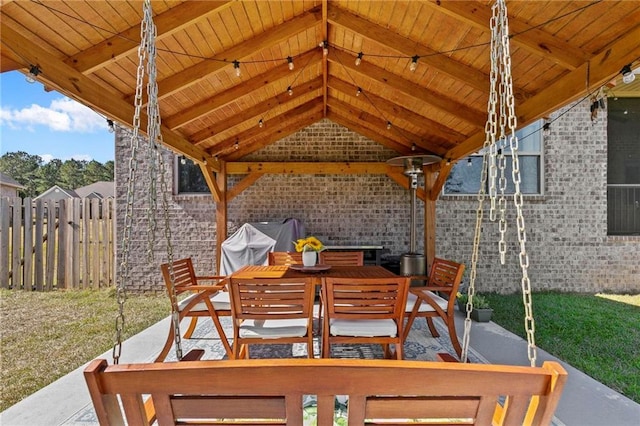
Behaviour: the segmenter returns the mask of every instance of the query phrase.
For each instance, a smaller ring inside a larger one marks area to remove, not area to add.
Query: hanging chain
[[[526,250],[526,232],[524,218],[522,212],[523,199],[520,187],[520,173],[518,155],[518,140],[515,134],[517,119],[515,114],[509,45],[507,12],[504,0],[497,0],[493,7],[490,25],[492,33],[491,44],[491,58],[490,91],[488,103],[488,118],[485,127],[485,137],[480,189],[478,193],[478,204],[471,262],[471,269],[463,337],[462,362],[466,362],[469,348],[471,323],[470,315],[472,310],[483,216],[483,204],[486,196],[487,174],[489,178],[491,206],[490,211],[490,220],[496,220],[495,204],[496,192],[495,182],[496,178],[496,153],[498,157],[498,166],[500,170],[500,237],[499,248],[502,264],[506,253],[506,244],[505,240],[506,228],[504,193],[506,189],[505,164],[504,152],[496,149],[496,136],[499,125],[499,139],[505,140],[508,132],[509,145],[512,156],[512,177],[515,186],[514,199],[517,216],[518,239],[520,246],[519,260],[522,272],[521,284],[525,311],[525,326],[528,344],[528,357],[532,366],[536,365],[535,326],[532,312],[531,289],[528,274],[529,259]],[[499,101],[500,108],[498,124],[496,106]]]
[[[145,19],[141,23],[141,43],[138,49],[139,64],[136,75],[136,89],[134,101],[134,107],[133,128],[131,133],[130,142],[129,174],[127,184],[123,236],[121,244],[122,254],[116,280],[116,292],[118,307],[118,315],[116,319],[116,333],[112,356],[114,364],[118,364],[122,351],[122,339],[125,323],[124,306],[126,298],[126,284],[129,280],[129,257],[131,241],[131,234],[133,223],[133,209],[135,198],[135,184],[137,168],[137,156],[139,144],[140,115],[143,102],[142,97],[144,74],[144,63],[146,54],[145,35],[147,29]]]

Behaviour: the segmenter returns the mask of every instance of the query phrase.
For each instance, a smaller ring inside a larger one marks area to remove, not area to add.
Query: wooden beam
[[[299,98],[308,96],[323,88],[323,80],[320,76],[308,82],[303,82],[295,87],[291,96],[287,93],[282,93],[244,110],[233,116],[227,118],[223,121],[214,124],[205,128],[191,136],[190,140],[197,145],[201,144],[208,139],[243,123],[249,120],[254,120],[255,127],[258,125],[259,117],[279,106],[285,106],[290,103],[294,103]],[[271,124],[275,123],[274,119],[269,119]]]
[[[287,67],[277,66],[267,72],[252,78],[246,81],[239,82],[236,86],[222,92],[213,94],[211,97],[184,109],[170,117],[163,119],[163,123],[172,129],[178,128],[198,119],[199,118],[208,114],[213,110],[220,108],[233,102],[244,96],[250,95],[253,91],[261,89],[283,78],[291,77],[292,73]],[[322,56],[322,52],[315,49],[299,56],[296,60],[304,64],[312,65],[320,61]],[[294,90],[294,95],[298,92]]]
[[[327,84],[328,74],[328,64],[327,55],[323,54],[322,66],[323,84],[323,116],[326,117],[327,115],[327,111],[328,89]],[[322,33],[323,41],[328,41],[328,0],[322,0]]]
[[[208,165],[203,163],[199,163],[200,168],[206,183],[216,203],[223,201],[223,191],[217,186],[217,182],[214,177],[214,172]]]
[[[349,129],[350,130],[368,138],[373,141],[378,143],[403,155],[408,155],[412,152],[409,147],[400,144],[396,141],[386,136],[384,136],[374,131],[369,127],[366,124],[357,122],[339,112],[333,111],[330,109],[328,112],[327,118]]]
[[[446,112],[475,126],[480,127],[484,127],[484,122],[486,119],[486,113],[481,112],[448,98],[442,94],[432,91],[365,61],[356,67],[352,56],[340,51],[336,49],[332,49],[329,54],[329,61],[336,62],[348,69],[349,73],[374,80],[391,88],[399,91],[406,95]]]
[[[84,51],[78,53],[66,59],[65,62],[80,72],[86,74],[92,73],[102,68],[111,62],[122,58],[136,52],[140,43],[140,25],[139,23],[121,32],[116,34]],[[229,1],[190,1],[174,7],[154,17],[154,21],[157,31],[156,41],[159,41],[180,31],[198,21],[206,19],[208,15],[215,13],[233,2]]]
[[[430,48],[415,41],[402,36],[396,32],[375,24],[345,10],[332,5],[329,10],[329,22],[333,24],[350,30],[365,38],[371,40],[410,58],[416,55],[420,55],[420,62],[425,64],[481,92],[485,93],[490,84],[489,75],[468,65],[441,54]],[[514,95],[518,98],[527,98],[528,94],[514,87]]]
[[[376,108],[391,115],[402,118],[413,123],[417,126],[426,129],[441,139],[440,146],[447,145],[452,145],[465,139],[466,136],[458,132],[435,121],[421,115],[409,109],[369,92],[363,95],[357,96],[358,87],[336,77],[330,77],[328,83],[329,87],[341,92],[355,100],[366,95],[367,101],[375,105]]]
[[[261,129],[257,125],[243,132],[237,134],[222,141],[215,144],[208,150],[214,155],[220,155],[226,151],[236,149],[236,141],[241,149],[243,145],[255,138],[264,139],[270,133],[276,132],[283,128],[285,120],[295,119],[298,115],[317,110],[322,104],[321,97],[319,96],[305,103],[298,106],[270,119],[269,122],[274,124]]]
[[[516,107],[519,128],[523,127],[542,117],[547,116],[558,109],[586,96],[585,79],[588,75],[588,89],[590,94],[617,76],[624,64],[631,63],[640,56],[640,30],[640,25],[628,32],[605,49],[575,70],[568,73],[520,105]],[[485,139],[484,130],[481,130],[448,152],[444,157],[453,160],[462,158],[479,150],[482,146]]]
[[[557,64],[569,70],[575,69],[587,61],[589,56],[586,52],[569,44],[538,28],[533,28],[528,24],[514,17],[508,17],[511,43]],[[425,3],[434,9],[487,32],[491,32],[489,24],[492,17],[492,9],[476,1],[441,1],[435,2],[429,1]]]
[[[0,24],[3,44],[12,50],[20,53],[23,67],[28,68],[30,64],[37,64],[42,71],[39,79],[54,88],[61,93],[72,98],[114,120],[133,127],[134,106],[122,99],[119,93],[115,92],[110,88],[103,86],[69,66],[35,43],[30,39],[26,38],[8,26],[3,20]],[[212,170],[217,170],[219,166],[218,161],[203,150],[191,144],[180,135],[162,125],[163,143],[173,150],[180,154],[184,154],[198,162],[207,161]],[[146,114],[140,114],[141,132],[146,132],[147,119]]]
[[[348,117],[356,117],[358,121],[362,122],[363,126],[368,126],[373,129],[377,129],[381,133],[385,133],[388,138],[392,140],[392,136],[400,137],[405,141],[406,145],[397,141],[392,145],[387,145],[388,147],[397,151],[406,149],[410,149],[411,143],[416,142],[422,146],[430,146],[431,153],[444,153],[446,149],[434,144],[418,135],[414,134],[403,129],[398,126],[393,127],[390,129],[386,129],[387,122],[384,120],[357,108],[350,104],[331,97],[328,101],[328,104],[331,109]]]
[[[261,177],[264,175],[263,173],[254,172],[250,173],[241,180],[234,185],[231,189],[227,191],[227,201],[230,201],[237,196],[254,183]],[[226,163],[229,164],[234,164],[232,163]]]
[[[430,271],[435,257],[436,249],[436,201],[428,196],[424,201],[424,244],[426,263],[426,271]],[[428,170],[424,170],[424,181],[425,187],[424,189],[426,193],[432,193],[435,181],[436,181],[436,173]]]
[[[320,174],[340,175],[361,174],[387,174],[392,172],[391,167],[383,162],[276,162],[229,162],[227,165],[227,171],[228,175],[257,173],[264,174],[289,174],[294,175],[309,174],[313,175]]]
[[[264,147],[294,133],[319,121],[323,118],[322,105],[319,103],[318,107],[305,114],[294,115],[283,121],[276,131],[268,136],[264,136],[252,142],[243,144],[238,150],[234,150],[229,154],[224,157],[230,161],[235,161]]]
[[[248,40],[235,45],[223,52],[162,80],[158,84],[158,97],[162,99],[188,87],[227,67],[233,67],[231,60],[239,60],[248,56],[254,55],[263,50],[283,42],[321,22],[321,13],[317,7],[284,23],[276,26]],[[133,99],[134,93],[127,98]]]
[[[433,201],[437,200],[438,197],[455,162],[444,160],[441,164],[437,178],[434,181],[430,190],[428,199]],[[434,171],[429,171],[429,173],[434,173]]]

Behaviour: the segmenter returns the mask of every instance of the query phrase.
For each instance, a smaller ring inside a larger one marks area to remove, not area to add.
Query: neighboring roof
[[[13,187],[17,189],[25,189],[25,187],[14,179],[7,175],[1,172],[0,173],[0,185],[9,187]]]
[[[34,198],[34,200],[43,199],[56,198],[60,198],[60,192],[68,198],[78,198],[78,195],[72,190],[67,190],[57,185],[55,185],[50,188],[41,194]]]
[[[446,1],[246,0],[242,1],[152,1],[154,20],[160,29],[156,35],[159,108],[162,112],[163,142],[176,151],[216,170],[223,159],[233,174],[235,161],[323,119],[329,119],[403,155],[436,153],[442,157],[441,168],[483,147],[490,83],[490,25],[493,1]],[[26,74],[33,64],[39,64],[39,81],[129,127],[133,123],[137,56],[142,1],[97,1],[85,2],[64,0],[57,2],[3,2],[0,11],[2,26],[0,49],[1,71],[20,70]],[[508,1],[512,79],[519,127],[525,125],[587,95],[617,77],[627,63],[636,69],[640,55],[640,1]],[[289,70],[287,57],[293,58],[294,70]]]
[[[81,187],[74,190],[77,196],[81,198],[95,198],[96,196],[99,198],[115,198],[115,185],[113,181],[100,181],[92,184]]]

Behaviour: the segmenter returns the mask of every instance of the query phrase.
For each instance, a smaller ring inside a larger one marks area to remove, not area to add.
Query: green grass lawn
[[[580,295],[551,292],[533,294],[533,312],[535,323],[535,335],[536,345],[640,404],[640,295],[631,296],[611,295]],[[524,338],[524,313],[521,294],[509,295],[485,294],[494,311],[492,320],[503,327]]]
[[[118,310],[114,290],[76,290],[44,292],[9,291],[0,289],[0,384],[0,412],[45,386],[70,372],[113,347],[115,336],[115,320]],[[169,300],[165,294],[151,295],[137,295],[129,294],[125,304],[125,338],[134,335],[170,314]]]

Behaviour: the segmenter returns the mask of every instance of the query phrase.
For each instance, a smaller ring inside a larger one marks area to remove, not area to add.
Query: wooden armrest
[[[216,283],[218,284],[210,285],[193,285],[188,287],[188,291],[201,292],[225,291],[226,287],[226,283]]]

